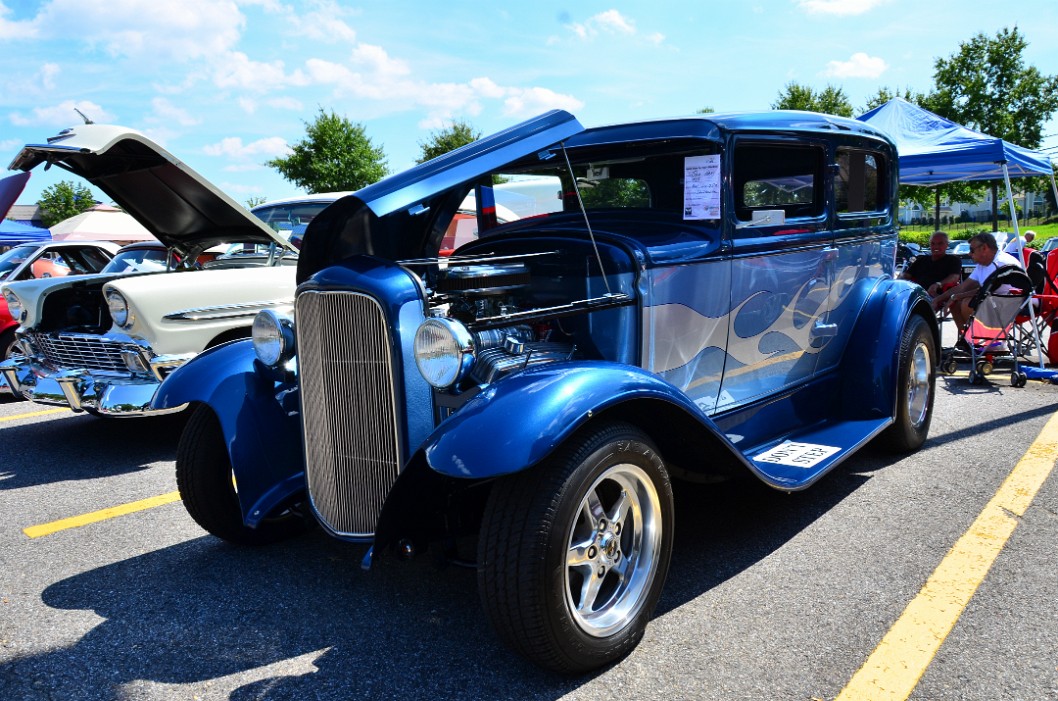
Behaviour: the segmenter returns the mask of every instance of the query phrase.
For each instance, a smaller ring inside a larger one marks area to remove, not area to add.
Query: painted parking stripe
[[[180,500],[179,492],[175,491],[166,494],[96,511],[91,513],[66,518],[44,524],[28,527],[22,530],[29,538],[36,538],[48,535],[64,530],[75,528],[175,502]]]
[[[864,664],[834,701],[904,701],[910,696],[935,655],[1002,550],[1042,485],[1053,471],[1058,453],[1058,414],[1055,414],[966,533],[959,539]]]
[[[58,413],[68,413],[71,411],[67,408],[58,408],[56,409],[51,409],[22,414],[0,417],[0,421],[10,421],[47,415]]]

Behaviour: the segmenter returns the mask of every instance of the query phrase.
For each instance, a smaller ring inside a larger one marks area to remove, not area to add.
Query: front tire
[[[882,446],[890,451],[904,453],[916,451],[925,442],[930,426],[935,393],[936,368],[937,354],[933,335],[926,320],[913,314],[906,322],[902,332],[899,359],[896,413],[894,423],[883,432],[880,437]]]
[[[220,423],[212,409],[202,404],[193,413],[181,435],[177,450],[176,476],[179,493],[189,514],[206,531],[219,538],[239,545],[261,545],[271,543],[303,532],[307,525],[305,519],[289,510],[276,518],[264,521],[255,528],[244,525],[231,464]]]
[[[496,632],[507,645],[541,667],[567,674],[585,673],[623,657],[638,644],[660,596],[668,570],[673,540],[673,498],[668,473],[655,447],[641,431],[628,424],[614,423],[586,432],[539,467],[497,481],[486,507],[479,543],[479,589],[484,608]]]

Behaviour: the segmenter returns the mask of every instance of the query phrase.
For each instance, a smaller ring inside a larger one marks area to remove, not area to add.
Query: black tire
[[[0,361],[5,360],[11,357],[16,340],[14,329],[13,327],[0,333]]]
[[[928,434],[934,404],[937,354],[933,335],[927,322],[917,314],[908,318],[901,335],[895,420],[879,437],[882,447],[893,452],[907,453],[917,450],[925,441]]]
[[[484,608],[499,637],[511,648],[539,666],[565,674],[585,673],[621,658],[637,646],[660,596],[668,570],[673,540],[673,497],[668,473],[655,447],[643,433],[629,424],[613,423],[583,433],[538,467],[497,481],[487,503],[479,539],[478,568],[479,591]],[[588,517],[587,504],[596,505],[595,517]]]
[[[0,334],[0,361],[5,360],[11,357],[16,341],[15,330],[13,326]],[[10,396],[17,400],[23,400],[24,398],[21,394],[8,387],[4,381],[0,377],[0,387],[6,387],[6,391],[0,396]]]
[[[242,512],[239,504],[231,465],[220,423],[211,408],[200,404],[191,416],[181,435],[177,450],[176,467],[177,486],[185,507],[195,522],[208,532],[224,540],[241,545],[264,545],[295,535],[306,530],[307,522],[300,514],[288,511],[275,518],[264,521],[256,528],[250,528],[243,523]]]

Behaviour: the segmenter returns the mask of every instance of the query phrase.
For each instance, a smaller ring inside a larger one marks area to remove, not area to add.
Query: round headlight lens
[[[282,316],[272,310],[263,310],[257,314],[253,322],[251,335],[254,349],[258,359],[267,366],[274,367],[286,362],[294,355],[295,341],[293,322],[289,317]]]
[[[129,310],[127,300],[118,292],[114,290],[108,290],[106,294],[109,310],[112,319],[117,326],[122,327],[126,326],[129,321]]]
[[[9,313],[12,318],[17,321],[21,321],[21,316],[23,309],[20,299],[12,292],[6,291],[4,295],[8,308]]]
[[[451,319],[436,318],[426,320],[417,330],[414,343],[415,358],[419,371],[427,382],[434,387],[444,389],[453,386],[469,372],[474,360],[474,350],[471,335],[463,325]]]

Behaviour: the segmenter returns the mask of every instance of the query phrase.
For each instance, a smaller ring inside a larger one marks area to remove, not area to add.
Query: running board
[[[762,480],[775,488],[787,491],[797,491],[809,486],[893,423],[891,418],[827,422],[744,451],[746,458]]]

